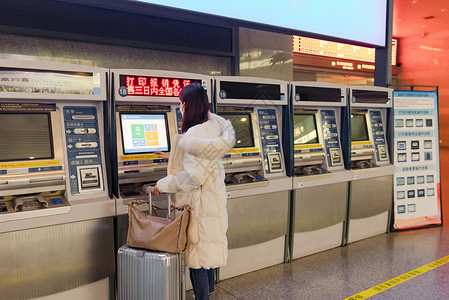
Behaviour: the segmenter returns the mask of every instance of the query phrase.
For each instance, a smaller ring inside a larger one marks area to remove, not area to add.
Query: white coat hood
[[[226,153],[234,147],[235,141],[235,133],[231,122],[215,114],[211,113],[207,122],[211,123],[208,128],[212,128],[218,131],[219,135],[214,138],[202,138],[196,136],[198,136],[196,131],[203,130],[205,126],[196,126],[191,128],[184,134],[179,143],[180,147],[185,151],[199,158],[214,159],[222,158]]]

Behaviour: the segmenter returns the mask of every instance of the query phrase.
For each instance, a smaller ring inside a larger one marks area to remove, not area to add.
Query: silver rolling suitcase
[[[126,245],[118,249],[117,262],[118,299],[123,300],[184,300],[186,295],[184,254],[177,254],[132,248]],[[151,210],[151,193],[149,193],[150,212]]]

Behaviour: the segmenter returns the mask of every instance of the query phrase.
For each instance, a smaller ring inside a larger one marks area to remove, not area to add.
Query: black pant
[[[194,269],[190,268],[190,278],[192,283],[195,296],[196,300],[209,300],[209,294],[215,290],[215,269],[206,269],[202,268],[198,269]]]

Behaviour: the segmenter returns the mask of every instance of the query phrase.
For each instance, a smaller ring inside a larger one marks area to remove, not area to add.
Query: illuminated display
[[[341,59],[353,60],[374,63],[375,61],[375,48],[364,47],[347,44],[328,41],[298,36],[294,35],[293,38],[293,52],[296,53],[306,54],[329,57]],[[397,39],[392,39],[392,65],[397,65]],[[343,68],[352,70],[354,68]],[[371,69],[369,68],[361,68],[364,69]],[[373,65],[372,69],[374,69]]]
[[[166,114],[136,113],[121,113],[120,116],[123,147],[123,154],[133,154],[152,153],[156,151],[169,151],[168,127],[167,123]]]
[[[393,66],[397,65],[397,39],[392,39],[392,50],[391,54],[392,64]]]
[[[125,75],[120,75],[120,87],[127,87],[127,95],[134,96],[147,96],[170,97],[178,97],[182,88],[192,83],[197,83],[201,84],[201,80],[197,79],[174,78],[160,77],[139,76]]]

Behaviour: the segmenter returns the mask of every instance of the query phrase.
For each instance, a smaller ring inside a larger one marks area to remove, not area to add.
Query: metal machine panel
[[[298,189],[295,190],[295,198],[296,202],[295,213],[295,219],[294,232],[306,232],[321,229],[335,225],[344,221],[346,217],[346,204],[348,192],[348,182],[341,182],[322,186],[317,186]]]
[[[240,248],[263,243],[286,235],[287,231],[288,195],[288,190],[283,192],[269,193],[262,195],[254,195],[243,197],[228,199],[227,209],[228,211],[228,221],[229,225],[227,233],[229,249]]]
[[[341,246],[342,245],[343,227],[344,229],[343,222],[324,228],[311,231],[303,232],[298,232],[294,233],[293,240],[293,250],[291,255],[293,260],[295,259],[306,256],[323,251]]]
[[[350,201],[350,209],[349,207],[350,214],[349,219],[360,219],[369,217],[388,211],[392,208],[393,190],[393,175],[388,175],[386,176],[375,177],[368,179],[355,180],[351,182]]]
[[[229,249],[228,254],[228,260],[227,264],[219,269],[219,275],[218,279],[221,280],[258,270],[278,264],[284,263],[284,256],[285,238],[283,235],[282,237],[259,244],[241,248]]]
[[[2,299],[27,299],[40,297],[79,287],[115,275],[115,262],[113,227],[113,219],[110,217],[98,219],[5,233],[0,234],[0,263],[1,267],[0,272],[0,291]]]
[[[389,229],[388,227],[390,215],[388,210],[384,212],[376,215],[361,219],[354,219],[350,220],[350,229],[349,227],[347,242],[349,243],[381,234],[386,233]]]

